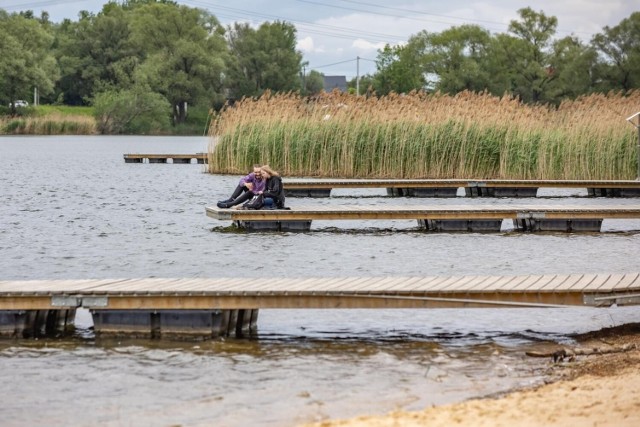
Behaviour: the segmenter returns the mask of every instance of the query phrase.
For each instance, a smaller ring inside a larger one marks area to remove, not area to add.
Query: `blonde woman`
[[[281,178],[277,172],[271,169],[269,165],[265,165],[260,168],[262,176],[266,181],[266,186],[264,191],[258,194],[262,194],[264,198],[264,207],[268,209],[283,209],[284,207],[285,199],[283,186]]]

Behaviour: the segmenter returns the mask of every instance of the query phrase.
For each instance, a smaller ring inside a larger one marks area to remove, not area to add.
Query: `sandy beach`
[[[316,427],[360,427],[463,426],[511,427],[556,426],[604,426],[628,427],[640,425],[640,324],[631,324],[576,336],[577,345],[570,348],[583,350],[598,349],[605,351],[624,346],[633,348],[624,352],[577,356],[572,360],[567,359],[555,362],[550,357],[550,369],[547,384],[531,389],[513,391],[502,396],[476,399],[456,404],[433,407],[417,412],[394,412],[378,417],[363,416],[348,420],[329,420],[309,425]],[[564,348],[558,345],[557,350]]]

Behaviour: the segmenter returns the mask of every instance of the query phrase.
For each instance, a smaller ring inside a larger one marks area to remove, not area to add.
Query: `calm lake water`
[[[0,340],[1,425],[150,425],[291,426],[316,420],[385,413],[395,409],[418,410],[430,405],[454,402],[540,382],[548,366],[547,360],[527,359],[523,351],[557,342],[571,342],[571,334],[640,320],[638,308],[379,310],[261,310],[258,339],[190,343],[159,341],[94,339],[90,314],[80,311],[76,335],[65,339]],[[640,221],[605,221],[602,234],[518,233],[506,226],[500,234],[425,233],[417,230],[414,221],[346,222],[315,222],[308,233],[234,233],[224,230],[228,224],[207,218],[204,207],[228,196],[240,177],[205,174],[203,165],[124,164],[123,153],[191,153],[207,151],[208,139],[193,137],[0,137],[0,280],[165,277],[296,277],[515,274],[622,273],[640,271]],[[544,197],[533,199],[396,199],[384,197],[384,190],[341,190],[329,199],[288,199],[288,204],[512,204],[639,204],[640,199],[588,199],[584,189],[540,191]]]

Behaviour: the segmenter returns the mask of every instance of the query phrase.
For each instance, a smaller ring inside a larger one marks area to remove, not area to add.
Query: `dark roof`
[[[338,89],[343,92],[347,92],[347,85],[346,76],[324,76],[324,89],[326,92],[330,92],[337,88]]]

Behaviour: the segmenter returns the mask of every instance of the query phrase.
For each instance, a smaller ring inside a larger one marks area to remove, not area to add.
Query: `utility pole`
[[[637,157],[637,180],[640,180],[640,112],[637,112],[637,113],[627,118],[626,120],[633,125],[637,129],[638,133]],[[637,124],[633,122],[633,119],[636,118],[637,116]]]
[[[356,86],[356,93],[358,97],[359,95],[359,62],[360,58],[361,57],[357,56],[357,69]]]

